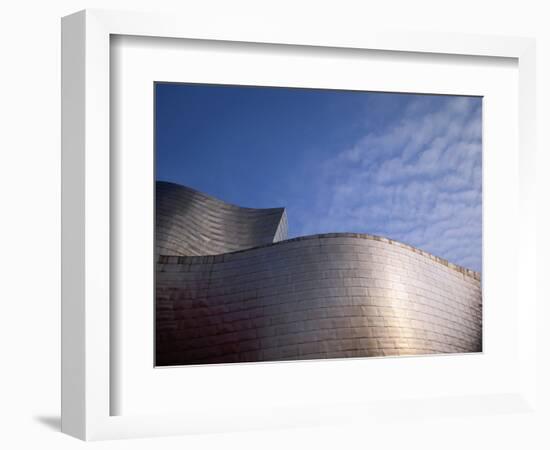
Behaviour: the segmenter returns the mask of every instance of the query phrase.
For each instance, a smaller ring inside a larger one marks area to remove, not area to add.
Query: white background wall
[[[0,8],[1,59],[0,78],[1,155],[0,174],[3,213],[0,222],[0,333],[2,369],[0,373],[0,448],[79,448],[86,444],[59,433],[60,283],[59,257],[60,231],[60,17],[83,8],[101,8],[143,10],[179,10],[205,20],[212,14],[221,15],[231,21],[246,15],[250,21],[262,15],[284,27],[286,22],[317,28],[349,26],[368,27],[372,24],[387,23],[388,28],[435,31],[452,31],[537,37],[538,52],[539,230],[539,294],[541,323],[550,321],[549,307],[542,302],[548,299],[548,263],[549,239],[540,234],[550,229],[548,212],[549,178],[546,172],[550,166],[548,125],[550,120],[550,15],[543,1],[486,1],[472,0],[450,1],[301,1],[282,0],[266,2],[238,0],[226,1],[102,0],[74,1],[63,0],[45,1],[20,0],[4,2]],[[144,440],[94,443],[94,448],[183,448],[327,448],[370,445],[380,448],[550,448],[547,431],[550,417],[502,415],[490,417],[439,419],[428,422],[406,421],[399,425],[353,428],[316,428]],[[540,378],[550,378],[549,330],[542,328],[540,332]],[[547,383],[541,386],[540,396],[550,406]]]

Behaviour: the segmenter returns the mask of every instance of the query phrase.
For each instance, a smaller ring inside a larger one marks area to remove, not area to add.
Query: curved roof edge
[[[230,208],[240,210],[254,212],[258,211],[261,212],[282,212],[286,211],[285,207],[259,208],[246,207],[234,204],[221,199],[188,186],[169,181],[157,180],[156,183],[158,185],[162,185],[169,186],[187,191],[198,197],[218,203]]]
[[[191,188],[171,182],[156,181],[155,214],[155,242],[156,254],[175,255],[191,255],[196,256],[221,254],[250,248],[287,239],[287,222],[285,208],[247,208],[231,204]]]
[[[257,249],[288,244],[293,242],[320,239],[345,237],[378,241],[403,248],[419,254],[449,268],[480,281],[481,279],[481,273],[453,263],[443,258],[437,256],[413,246],[396,240],[380,236],[361,233],[355,233],[344,232],[340,233],[328,233],[302,236],[248,248],[216,255],[192,256],[159,255],[159,263],[186,263],[191,259],[196,260],[202,258],[219,258],[219,262],[223,261],[223,256],[236,254],[251,251]]]

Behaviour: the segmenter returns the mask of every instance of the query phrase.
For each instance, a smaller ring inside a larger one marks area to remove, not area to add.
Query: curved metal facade
[[[286,239],[287,235],[287,223],[285,208],[259,209],[245,208],[229,204],[190,188],[172,183],[164,182],[157,182],[156,191],[156,255],[208,255],[224,253],[253,247]]]
[[[354,357],[474,352],[481,351],[482,313],[480,275],[417,249],[388,239],[362,234],[337,233],[304,237],[261,245],[239,251],[215,255],[159,255],[156,278],[156,365],[170,365]],[[161,226],[156,232],[163,234]]]

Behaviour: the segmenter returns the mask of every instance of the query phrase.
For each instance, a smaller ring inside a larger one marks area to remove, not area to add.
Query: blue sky
[[[237,205],[258,208],[286,206],[289,223],[289,237],[330,232],[354,232],[381,235],[407,243],[466,267],[481,271],[482,206],[481,201],[481,97],[472,97],[377,93],[344,91],[158,83],[156,87],[156,179],[183,184]]]

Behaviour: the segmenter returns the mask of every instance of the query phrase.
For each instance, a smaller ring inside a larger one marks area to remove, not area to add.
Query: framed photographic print
[[[146,14],[87,11],[63,18],[63,431],[86,440],[376,419],[398,401],[407,403],[408,415],[418,410],[469,415],[497,413],[505,402],[513,411],[524,411],[534,396],[534,326],[534,296],[529,294],[533,220],[528,200],[534,107],[534,44],[528,39],[383,32],[309,34],[295,29],[203,27],[189,19]]]

